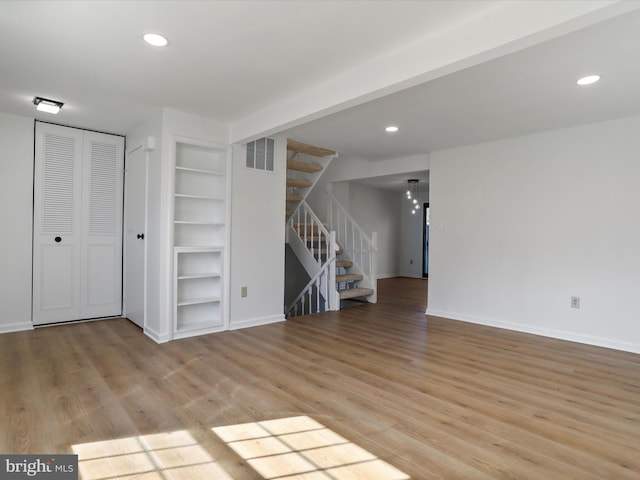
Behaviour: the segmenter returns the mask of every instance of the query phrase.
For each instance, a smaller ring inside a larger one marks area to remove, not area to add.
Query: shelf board
[[[178,280],[198,279],[203,278],[217,278],[221,277],[221,273],[217,272],[208,272],[204,273],[202,273],[186,274],[177,276]]]
[[[220,245],[206,244],[183,244],[175,244],[173,249],[180,253],[190,253],[213,252],[221,252],[224,250],[224,246]]]
[[[202,225],[219,226],[223,226],[226,224],[222,222],[215,222],[195,221],[179,220],[175,220],[174,222],[175,224],[194,225]]]
[[[192,305],[208,303],[219,303],[221,300],[221,298],[216,296],[208,296],[210,297],[190,298],[178,299],[177,305],[178,307]]]
[[[201,195],[186,194],[180,193],[174,193],[175,197],[182,198],[195,199],[206,200],[221,201],[225,201],[225,198],[207,196]]]
[[[175,245],[174,250],[178,253],[221,253],[225,248],[221,245],[215,245],[208,244],[204,245]]]
[[[192,168],[188,167],[176,166],[176,170],[185,172],[194,173],[206,174],[224,176],[225,172],[224,171],[220,171],[201,169]]]

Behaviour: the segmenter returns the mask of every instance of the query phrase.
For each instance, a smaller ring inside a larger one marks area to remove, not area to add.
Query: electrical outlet
[[[248,288],[246,286],[242,286],[244,287],[241,287],[241,297],[247,297],[248,293]]]
[[[574,308],[579,309],[580,307],[580,297],[574,296],[573,297],[572,295],[570,304],[571,308]]]

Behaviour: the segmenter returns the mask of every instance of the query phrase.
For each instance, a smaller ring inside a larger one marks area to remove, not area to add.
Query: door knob
[[[141,234],[137,234],[137,238],[140,239],[144,239],[144,233],[139,233]]]
[[[59,236],[56,236],[54,239],[54,240],[56,243],[60,243],[62,240],[63,239]]]

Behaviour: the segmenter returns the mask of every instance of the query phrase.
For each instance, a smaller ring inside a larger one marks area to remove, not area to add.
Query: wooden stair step
[[[312,162],[305,162],[293,159],[289,159],[287,162],[287,169],[307,173],[314,173],[323,170],[322,165]]]
[[[341,300],[358,297],[366,296],[371,295],[374,293],[372,289],[366,288],[353,288],[351,289],[347,289],[339,291],[339,296]]]
[[[286,202],[299,202],[303,200],[303,196],[302,195],[294,194],[287,194],[286,197]]]
[[[287,209],[285,211],[285,216],[288,217],[292,215],[293,215],[293,210]]]
[[[320,248],[314,248],[313,251],[314,249],[313,253],[314,255],[319,251],[321,255],[327,255],[328,248],[322,247]],[[339,255],[343,253],[343,251],[342,249],[338,249],[335,253],[337,255]]]
[[[291,178],[287,177],[286,184],[287,187],[306,188],[310,188],[313,184],[311,181],[300,179]]]
[[[336,267],[348,268],[352,266],[354,264],[350,261],[344,260],[336,260]]]
[[[342,275],[336,275],[336,282],[344,282],[359,281],[363,280],[363,275],[359,274],[346,274]]]
[[[304,233],[305,229],[308,234],[317,234],[319,233],[319,229],[318,224],[306,224],[302,223],[304,224],[295,224],[293,225],[294,229],[300,233]],[[325,227],[326,229],[326,225],[322,225]]]
[[[324,157],[337,154],[332,150],[311,145],[300,142],[293,140],[288,139],[287,144],[287,150],[300,153],[306,154],[317,157]]]

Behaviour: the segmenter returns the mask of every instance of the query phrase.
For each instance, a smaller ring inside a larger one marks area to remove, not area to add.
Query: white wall
[[[246,168],[245,148],[239,145],[233,146],[231,258],[231,329],[265,324],[284,320],[285,217],[286,163],[286,138],[277,137],[275,147],[275,172],[266,172]],[[241,287],[247,287],[247,297],[241,297]]]
[[[355,183],[351,183],[349,187],[349,194],[348,211],[370,237],[372,232],[377,232],[378,256],[377,273],[379,278],[391,277],[396,275],[398,271],[398,251],[400,246],[401,232],[401,222],[398,214],[402,199],[400,195],[393,192]]]
[[[640,255],[638,251],[640,244],[640,117],[624,119],[431,153],[431,259],[429,281],[428,314],[490,325],[636,352],[640,352]],[[570,296],[581,297],[580,309],[570,309]]]
[[[33,206],[34,119],[0,113],[0,223],[2,230],[0,237],[0,333],[20,330],[31,329],[32,230]]]

